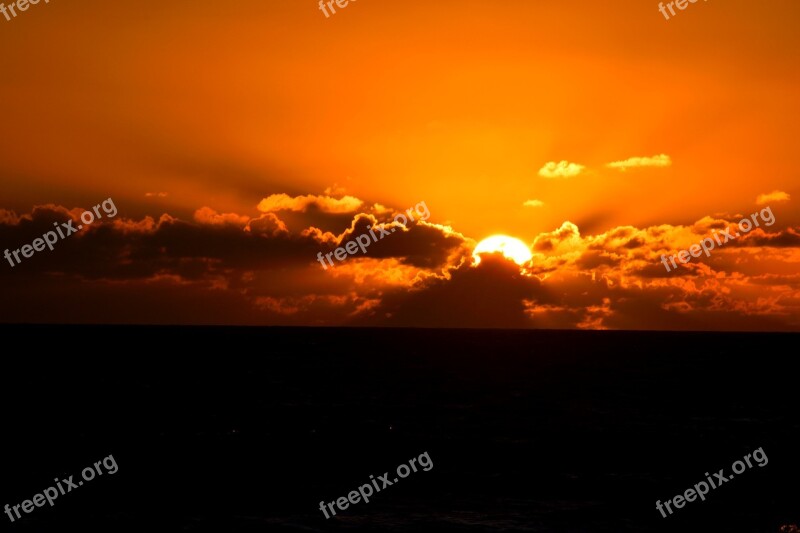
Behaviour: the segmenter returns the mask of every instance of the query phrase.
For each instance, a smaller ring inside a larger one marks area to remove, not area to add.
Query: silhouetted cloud
[[[393,209],[372,207],[348,214],[325,212],[311,206],[307,212],[223,213],[204,205],[188,221],[167,214],[131,219],[122,215],[103,219],[12,267],[4,260],[0,281],[6,303],[0,310],[1,321],[188,323],[307,325],[363,325],[449,327],[799,330],[800,326],[800,279],[795,271],[800,258],[800,228],[763,225],[668,273],[660,260],[698,242],[712,232],[735,228],[741,215],[707,216],[689,225],[619,226],[597,234],[583,234],[577,224],[567,221],[551,231],[542,232],[531,242],[532,260],[521,267],[492,253],[477,267],[471,257],[476,242],[450,227],[424,220],[404,226],[392,220]],[[24,215],[0,209],[0,242],[13,250],[38,238],[56,223],[78,221],[83,209],[49,205],[37,206]],[[324,270],[316,258],[371,232],[383,232],[385,237],[373,240],[365,253],[359,252]],[[296,216],[293,229],[282,218],[290,213]]]

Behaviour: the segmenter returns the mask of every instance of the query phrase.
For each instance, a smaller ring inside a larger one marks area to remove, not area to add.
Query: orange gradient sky
[[[797,190],[800,144],[794,123],[800,112],[798,3],[792,0],[696,2],[667,22],[653,1],[398,1],[358,0],[327,19],[313,0],[213,2],[202,0],[54,2],[32,7],[9,23],[1,18],[0,233],[2,248],[17,249],[37,235],[37,223],[113,197],[120,217],[15,266],[3,265],[0,280],[14,304],[0,314],[2,321],[409,325],[719,329],[800,329],[800,294]],[[335,241],[308,237],[312,227],[342,243],[359,214],[386,221],[376,203],[399,211],[422,201],[431,209],[431,219],[378,250],[324,272],[313,257]],[[775,191],[786,194],[770,204],[778,223],[673,273],[665,273],[657,258],[699,241],[708,229],[758,211],[757,196]],[[524,275],[531,286],[517,287],[502,263],[469,264],[474,244],[493,234],[510,235],[530,245],[535,259]],[[296,211],[259,212],[258,203],[274,194],[351,196],[364,202],[350,213],[326,213],[325,200]],[[478,291],[504,286],[487,310],[440,318],[458,305],[480,306]],[[577,175],[549,178],[539,174],[548,161],[580,164]],[[665,154],[668,166],[609,167],[609,163]],[[51,304],[58,298],[79,299],[71,309]],[[217,302],[218,310],[197,310],[197,301]],[[256,236],[253,223],[265,220],[273,226]],[[444,303],[425,308],[436,293]],[[91,307],[110,301],[102,315]]]

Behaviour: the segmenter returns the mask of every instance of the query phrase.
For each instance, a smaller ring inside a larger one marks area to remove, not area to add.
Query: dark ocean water
[[[798,407],[797,335],[533,331],[89,327],[5,327],[2,374],[2,504],[18,505],[62,479],[111,454],[120,468],[116,474],[101,476],[13,523],[1,515],[3,531],[187,531],[367,531],[694,532],[774,533],[781,524],[800,523],[800,414]],[[769,463],[749,470],[665,519],[654,507],[687,489],[760,447]],[[393,479],[397,465],[428,452],[434,468],[417,472],[327,520],[319,509],[320,501],[332,502],[387,471]]]

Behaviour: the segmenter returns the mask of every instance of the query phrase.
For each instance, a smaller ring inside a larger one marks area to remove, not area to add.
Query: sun
[[[481,241],[475,248],[473,252],[473,256],[476,265],[480,263],[480,258],[478,254],[498,252],[503,254],[506,258],[510,259],[519,265],[523,265],[532,259],[532,254],[528,246],[522,241],[516,238],[504,235],[493,235]]]

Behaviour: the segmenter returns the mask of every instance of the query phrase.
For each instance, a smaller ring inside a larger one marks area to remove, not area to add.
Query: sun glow
[[[473,256],[476,265],[480,263],[480,258],[479,254],[486,253],[501,253],[507,258],[521,266],[531,260],[532,254],[528,246],[522,241],[516,238],[504,235],[493,235],[481,241],[475,248],[473,252]]]

